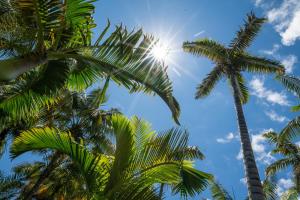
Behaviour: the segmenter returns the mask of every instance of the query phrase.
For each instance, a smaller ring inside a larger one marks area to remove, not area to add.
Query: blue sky
[[[299,75],[299,65],[298,60],[300,49],[300,0],[184,0],[102,0],[96,3],[96,11],[95,16],[98,26],[95,32],[100,32],[106,24],[106,20],[110,18],[111,24],[124,24],[130,29],[142,27],[144,31],[157,37],[170,44],[173,51],[170,56],[173,61],[169,65],[169,75],[173,82],[174,94],[181,106],[181,112],[180,123],[190,132],[190,144],[199,146],[206,156],[206,160],[196,163],[198,168],[207,172],[213,173],[226,189],[238,199],[243,199],[246,195],[246,187],[242,180],[244,175],[242,162],[239,157],[240,146],[236,119],[232,96],[226,80],[222,80],[209,97],[199,100],[194,99],[195,88],[205,76],[213,68],[213,63],[204,58],[196,57],[182,52],[181,47],[183,41],[206,37],[211,38],[225,44],[229,43],[238,29],[242,24],[246,14],[252,10],[259,16],[268,16],[270,23],[265,24],[264,28],[248,51],[254,54],[280,60],[287,66],[287,71],[292,74]],[[264,130],[273,129],[277,131],[281,130],[289,120],[294,118],[296,114],[290,112],[290,106],[297,103],[296,98],[291,94],[285,91],[281,85],[270,76],[255,75],[245,74],[249,89],[252,95],[248,104],[244,106],[245,114],[253,144],[261,177],[264,178],[264,170],[268,163],[272,162],[275,158],[269,154],[270,147],[260,135]],[[176,124],[171,119],[171,114],[166,105],[157,97],[150,96],[140,93],[130,94],[124,88],[111,84],[109,91],[110,99],[107,106],[120,108],[123,113],[129,116],[136,115],[150,121],[156,130],[162,130],[170,128]],[[282,190],[289,186],[291,175],[287,172],[277,178]],[[0,168],[8,170],[11,165],[6,154],[0,163]],[[25,156],[14,162],[21,162],[29,158]],[[207,192],[200,195],[200,197],[210,197]],[[166,199],[174,199],[170,197]]]

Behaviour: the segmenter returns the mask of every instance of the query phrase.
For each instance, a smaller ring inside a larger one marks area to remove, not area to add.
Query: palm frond
[[[294,188],[292,188],[284,192],[280,198],[280,200],[294,200],[298,199],[299,196],[297,190]]]
[[[212,90],[220,79],[221,79],[223,74],[221,66],[217,66],[204,78],[201,84],[197,86],[195,98],[198,99],[198,98],[202,98],[209,95]]]
[[[14,158],[26,152],[35,150],[39,150],[47,148],[61,152],[66,154],[70,156],[78,165],[82,171],[85,176],[87,183],[91,190],[95,188],[95,177],[100,176],[105,174],[103,169],[100,174],[97,168],[102,167],[107,164],[108,160],[105,156],[95,156],[86,149],[79,144],[75,143],[73,138],[71,137],[69,133],[61,132],[59,130],[52,128],[35,128],[30,130],[22,132],[19,137],[15,139],[10,149],[11,157]]]
[[[112,128],[113,126],[114,133],[116,140],[116,149],[114,154],[115,158],[115,163],[114,161],[110,172],[110,177],[105,190],[111,190],[125,175],[125,174],[129,167],[133,154],[133,140],[134,134],[130,121],[125,117],[121,115],[114,115],[112,119]]]
[[[226,60],[227,50],[224,46],[212,40],[208,39],[202,39],[192,42],[184,42],[183,45],[183,50],[186,52],[188,52],[198,56],[204,56],[216,62],[223,62]]]
[[[266,175],[268,176],[273,175],[277,172],[286,168],[291,165],[294,165],[296,161],[295,160],[295,159],[288,157],[286,158],[285,158],[278,160],[267,167],[266,171]]]
[[[243,104],[247,103],[249,99],[249,92],[247,86],[245,85],[245,81],[243,77],[240,73],[238,73],[237,78],[238,90],[240,99]]]
[[[280,75],[282,76],[277,76],[276,79],[280,81],[286,88],[288,90],[295,93],[299,98],[300,96],[300,81],[297,77],[286,75]]]
[[[277,186],[274,180],[271,179],[273,178],[266,178],[268,179],[264,180],[262,184],[264,193],[267,200],[277,200],[278,198],[277,190]]]
[[[266,22],[266,18],[260,18],[256,17],[254,13],[252,12],[247,15],[247,19],[244,24],[237,33],[236,36],[231,43],[230,46],[233,50],[243,51],[244,49],[248,47],[260,30],[264,22],[265,23]]]
[[[223,187],[223,186],[215,181],[211,181],[210,186],[210,188],[211,194],[214,200],[233,200],[233,199],[229,194]]]
[[[284,68],[279,62],[271,60],[264,58],[253,56],[244,53],[240,55],[237,62],[238,62],[241,69],[241,70],[250,72],[259,73],[272,73],[283,74],[285,69]]]
[[[80,49],[79,53],[67,53],[63,54],[57,53],[51,53],[52,56],[57,57],[71,58],[76,60],[85,61],[85,63],[89,63],[89,67],[93,68],[100,72],[107,77],[109,75],[118,84],[122,84],[132,92],[141,91],[159,95],[166,103],[172,112],[174,120],[178,123],[179,112],[179,106],[177,101],[172,95],[172,85],[166,71],[166,66],[164,66],[158,61],[152,58],[150,53],[155,41],[152,37],[143,35],[143,32],[140,30],[129,33],[123,27],[118,27],[104,42],[100,43],[99,47],[88,47]]]
[[[288,140],[298,135],[299,135],[300,131],[299,133],[300,127],[300,117],[296,117],[296,118],[292,120],[284,127],[280,133],[281,137],[286,139]]]

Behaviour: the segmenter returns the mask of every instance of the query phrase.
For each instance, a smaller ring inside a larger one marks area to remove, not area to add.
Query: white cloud
[[[287,117],[283,116],[282,116],[278,114],[273,110],[269,111],[266,111],[265,114],[273,121],[280,122],[282,123],[289,120]]]
[[[264,130],[259,134],[253,134],[252,136],[252,140],[251,142],[253,150],[256,155],[256,160],[268,165],[272,163],[275,159],[271,154],[271,152],[268,152],[266,148],[267,148],[267,139],[262,135],[266,132],[273,131],[273,129],[266,129],[268,130]]]
[[[267,165],[271,164],[274,160],[275,162],[275,157],[272,156],[270,151],[267,150],[267,146],[268,144],[267,139],[263,137],[263,134],[266,132],[273,131],[273,129],[268,129],[264,130],[260,133],[251,135],[252,137],[251,143],[254,154],[255,154],[256,160],[257,161]],[[242,150],[241,148],[237,156],[236,157],[238,160],[242,160],[243,156],[242,154]]]
[[[281,93],[267,89],[264,85],[264,81],[260,79],[256,78],[253,78],[250,82],[250,86],[253,91],[252,90],[252,94],[256,96],[261,99],[265,100],[270,103],[272,104],[276,104],[284,106],[289,106],[290,104],[285,94],[281,92]]]
[[[293,70],[295,62],[296,64],[298,59],[295,55],[290,55],[288,56],[287,56],[281,60],[281,62],[284,66],[287,73],[291,73]]]
[[[229,133],[224,137],[226,138],[218,138],[215,140],[219,143],[225,144],[226,143],[230,143],[233,139],[238,138],[238,136],[233,134],[234,133],[229,132],[231,133]]]
[[[278,2],[279,1],[263,0],[255,0],[255,5],[260,7],[264,9],[270,22],[271,23],[275,26],[275,30],[280,34],[281,38],[283,44],[288,46],[294,44],[296,40],[300,38],[300,1],[298,0],[280,0],[281,4],[279,5],[274,2]],[[276,5],[275,7],[273,6]]]
[[[285,192],[285,191],[294,186],[294,184],[292,180],[290,179],[280,178],[282,179],[279,179],[277,183],[277,187],[276,191],[279,197],[280,196]]]

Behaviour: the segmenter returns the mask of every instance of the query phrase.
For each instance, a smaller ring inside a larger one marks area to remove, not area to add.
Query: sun
[[[152,57],[156,60],[160,62],[166,63],[167,62],[169,58],[170,48],[166,43],[161,42],[157,42],[152,48],[150,53]]]

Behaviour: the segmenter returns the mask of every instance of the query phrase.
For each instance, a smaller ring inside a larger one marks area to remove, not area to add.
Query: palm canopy
[[[183,47],[184,51],[191,53],[198,56],[203,56],[208,58],[214,62],[216,66],[213,69],[204,79],[201,84],[198,85],[195,97],[198,98],[202,98],[210,94],[210,93],[220,79],[224,77],[230,79],[234,78],[237,79],[237,85],[240,99],[244,104],[248,99],[248,90],[241,72],[245,71],[249,72],[268,73],[284,73],[284,69],[279,62],[269,60],[265,58],[250,55],[246,50],[257,35],[266,19],[262,18],[257,18],[253,13],[249,13],[244,25],[240,29],[228,47],[225,46],[210,39],[200,39],[193,42],[184,42]]]
[[[38,150],[54,150],[61,153],[66,156],[73,162],[75,167],[74,171],[60,172],[65,174],[72,173],[80,173],[85,187],[80,189],[85,191],[87,197],[97,199],[133,199],[137,198],[154,199],[158,199],[156,191],[156,183],[163,183],[169,185],[173,188],[174,193],[180,193],[183,197],[192,196],[204,190],[212,176],[196,169],[193,166],[193,159],[203,156],[197,148],[187,146],[187,133],[179,129],[171,129],[161,134],[158,134],[152,130],[148,123],[137,118],[130,120],[120,115],[114,115],[112,118],[112,133],[115,138],[115,151],[111,154],[105,154],[98,152],[92,153],[88,145],[84,146],[80,143],[76,142],[69,132],[65,132],[55,128],[48,127],[31,129],[22,133],[14,141],[10,151],[13,158],[29,151]],[[45,194],[50,184],[48,179],[43,187]],[[63,163],[60,167],[66,167]],[[56,195],[62,195],[59,191]],[[74,176],[68,177],[72,180]],[[57,181],[53,184],[59,184]]]
[[[273,175],[278,172],[289,167],[292,167],[293,171],[294,181],[295,185],[294,188],[299,194],[300,192],[300,149],[299,145],[296,144],[291,141],[289,137],[285,137],[287,136],[282,132],[278,134],[274,132],[268,132],[263,135],[269,140],[269,142],[275,145],[275,147],[272,151],[273,154],[277,154],[281,155],[281,158],[276,161],[268,166],[266,170],[266,175],[268,176]]]
[[[178,124],[179,106],[176,100],[172,95],[172,85],[166,71],[167,66],[152,57],[150,53],[157,40],[151,36],[144,34],[142,30],[128,31],[124,26],[117,26],[115,30],[109,35],[110,22],[93,44],[92,39],[92,30],[95,26],[92,14],[94,10],[93,1],[83,0],[60,1],[54,0],[47,1],[41,0],[19,0],[11,1],[1,0],[0,23],[0,50],[1,54],[0,67],[0,81],[12,79],[12,82],[5,82],[3,86],[6,92],[1,97],[0,108],[15,116],[23,116],[38,109],[42,106],[48,105],[54,102],[60,89],[65,88],[78,91],[82,91],[97,81],[110,77],[118,84],[126,87],[132,92],[142,91],[160,96],[172,111],[173,117]],[[7,26],[8,16],[13,23]]]

